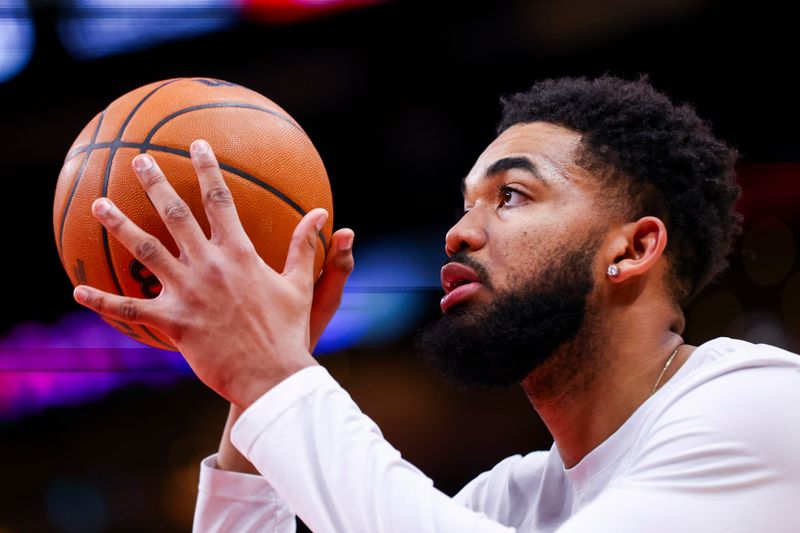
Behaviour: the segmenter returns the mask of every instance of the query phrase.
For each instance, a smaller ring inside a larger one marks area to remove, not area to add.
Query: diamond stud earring
[[[615,277],[619,275],[620,274],[620,270],[618,266],[614,264],[610,264],[607,269],[607,275],[610,277]]]

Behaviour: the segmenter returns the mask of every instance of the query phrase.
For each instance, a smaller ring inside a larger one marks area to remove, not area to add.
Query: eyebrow
[[[501,158],[490,165],[487,169],[484,175],[484,179],[490,179],[495,177],[500,174],[509,170],[517,169],[525,171],[545,185],[550,185],[550,181],[543,176],[534,162],[526,157],[519,156],[515,157]],[[461,188],[462,194],[466,192],[466,177],[461,180]]]

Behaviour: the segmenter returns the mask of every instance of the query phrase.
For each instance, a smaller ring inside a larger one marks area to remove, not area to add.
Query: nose
[[[463,250],[476,251],[485,245],[486,241],[486,233],[484,227],[481,223],[479,209],[472,209],[462,216],[460,220],[447,232],[445,240],[445,250],[448,256],[450,257]]]

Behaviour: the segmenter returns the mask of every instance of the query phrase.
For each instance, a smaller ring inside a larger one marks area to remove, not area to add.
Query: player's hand
[[[317,281],[315,286],[310,318],[310,347],[313,352],[326,327],[338,309],[341,302],[345,284],[354,268],[354,260],[352,251],[354,234],[351,229],[343,228],[334,232],[331,238],[331,242],[320,277]]]
[[[111,318],[153,326],[168,336],[203,382],[231,402],[245,408],[273,386],[298,370],[317,363],[310,354],[312,339],[316,342],[336,309],[353,258],[342,258],[342,253],[348,256],[352,232],[343,230],[332,240],[341,252],[326,262],[326,270],[316,289],[318,301],[314,303],[315,289],[313,268],[319,230],[328,218],[324,209],[313,209],[300,222],[294,231],[283,273],[274,271],[259,257],[241,225],[230,192],[223,179],[215,157],[205,141],[195,141],[191,148],[192,161],[197,173],[212,236],[208,240],[196,220],[149,155],[139,155],[134,160],[134,168],[143,187],[161,216],[179,248],[179,257],[175,257],[156,239],[134,224],[106,198],[97,199],[92,206],[95,217],[145,266],[157,276],[163,288],[158,297],[148,300],[118,296],[83,285],[76,287],[74,294],[78,302],[95,311]]]

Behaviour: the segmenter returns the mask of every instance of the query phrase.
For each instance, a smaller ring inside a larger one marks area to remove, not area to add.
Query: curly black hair
[[[665,223],[669,237],[666,251],[673,280],[674,295],[679,305],[685,305],[718,274],[725,269],[735,238],[741,231],[741,215],[733,208],[741,192],[736,180],[734,166],[738,157],[737,151],[715,136],[710,125],[699,117],[690,105],[673,103],[668,96],[655,90],[646,77],[631,81],[606,75],[597,78],[565,78],[544,80],[537,83],[528,91],[502,98],[503,115],[497,130],[498,135],[514,124],[541,121],[565,127],[582,134],[576,162],[603,180],[613,180],[622,196],[629,199],[623,203],[625,215],[635,218],[647,215],[657,216]]]

